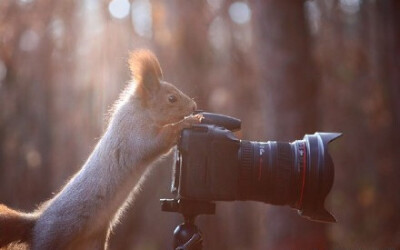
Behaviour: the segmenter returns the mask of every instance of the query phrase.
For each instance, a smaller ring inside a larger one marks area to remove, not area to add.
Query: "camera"
[[[271,141],[259,142],[239,139],[232,133],[241,129],[241,121],[235,118],[219,114],[204,112],[197,112],[203,115],[201,123],[183,130],[175,153],[175,161],[173,166],[172,187],[172,192],[181,203],[188,201],[199,206],[205,202],[245,200],[258,201],[276,205],[287,205],[298,210],[299,214],[309,219],[324,222],[335,222],[336,220],[324,207],[325,198],[330,191],[334,180],[334,167],[332,159],[328,152],[328,144],[342,134],[338,133],[324,133],[306,134],[303,139],[290,142]]]

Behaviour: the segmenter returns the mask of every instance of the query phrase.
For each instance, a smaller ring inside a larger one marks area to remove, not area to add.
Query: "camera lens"
[[[241,198],[248,200],[257,200],[272,204],[278,205],[295,204],[300,191],[299,183],[300,177],[300,164],[303,161],[294,155],[296,152],[292,148],[295,144],[274,141],[264,142],[241,141],[240,153],[240,158],[241,162],[239,170],[239,194]]]
[[[277,205],[288,205],[299,210],[300,214],[314,220],[333,222],[336,221],[331,214],[325,210],[324,205],[325,198],[332,186],[334,174],[333,163],[327,149],[327,144],[341,135],[337,133],[316,133],[312,135],[307,135],[301,140],[297,140],[293,142],[279,142],[275,141],[259,142],[247,141],[243,140],[240,142],[239,161],[238,199],[245,200],[255,200]]]

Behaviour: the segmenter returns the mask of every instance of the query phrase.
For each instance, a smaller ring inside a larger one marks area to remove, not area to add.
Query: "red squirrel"
[[[177,142],[181,130],[201,121],[202,117],[198,115],[191,115],[196,108],[195,102],[171,84],[162,80],[162,72],[158,61],[152,52],[145,50],[140,50],[130,54],[129,63],[133,79],[115,104],[109,124],[104,134],[83,166],[53,198],[47,201],[32,213],[24,213],[13,210],[4,205],[0,205],[0,246],[9,249],[53,250],[60,249],[107,249],[107,242],[111,229],[117,222],[125,208],[132,199],[149,165],[172,148]]]

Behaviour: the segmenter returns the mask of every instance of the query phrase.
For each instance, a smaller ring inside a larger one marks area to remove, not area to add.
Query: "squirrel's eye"
[[[173,95],[171,95],[168,97],[168,101],[171,103],[173,103],[177,101],[177,97]]]

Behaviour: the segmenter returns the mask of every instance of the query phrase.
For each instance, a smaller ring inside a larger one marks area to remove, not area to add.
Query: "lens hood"
[[[312,220],[324,222],[337,222],[333,215],[326,210],[324,205],[327,194],[329,193],[332,187],[334,178],[334,168],[332,159],[328,151],[328,144],[342,135],[341,133],[327,133],[317,132],[314,134],[306,134],[303,139],[306,143],[307,153],[307,162],[306,171],[304,177],[304,188],[302,196],[303,197],[298,208],[299,210],[299,214]]]

